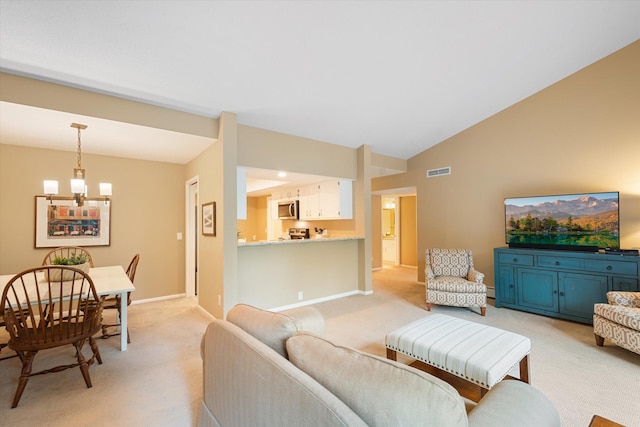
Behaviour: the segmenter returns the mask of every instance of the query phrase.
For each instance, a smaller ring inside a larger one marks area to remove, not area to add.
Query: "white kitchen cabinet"
[[[349,180],[339,180],[335,179],[321,182],[316,184],[309,185],[301,189],[299,198],[300,202],[300,220],[306,220],[350,219],[353,217],[352,198],[352,189],[353,183]]]
[[[310,184],[312,185],[307,185],[300,188],[299,203],[299,215],[301,220],[310,220],[319,219],[319,214],[320,210],[319,205],[319,200],[320,188],[319,184]]]

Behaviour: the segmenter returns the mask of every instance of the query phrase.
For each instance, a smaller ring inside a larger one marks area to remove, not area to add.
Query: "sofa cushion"
[[[215,319],[206,329],[203,341],[204,353],[202,402],[198,422],[199,427],[261,426],[294,427],[307,426],[366,427],[365,423],[343,402],[307,374],[301,371],[271,348],[239,327],[226,321]],[[185,420],[184,425],[194,425]]]
[[[422,425],[445,426],[467,426],[467,417],[464,401],[452,386],[428,374],[400,363],[363,353],[350,348],[338,346],[322,338],[306,332],[301,332],[289,339],[286,344],[290,361],[317,381],[343,401],[370,426],[411,426]]]
[[[286,359],[287,355],[285,341],[297,332],[307,329],[319,334],[324,332],[324,321],[321,314],[313,307],[305,307],[287,312],[278,313],[260,309],[246,304],[238,304],[227,313],[227,321],[231,322],[273,349]],[[298,315],[300,321],[294,316]]]

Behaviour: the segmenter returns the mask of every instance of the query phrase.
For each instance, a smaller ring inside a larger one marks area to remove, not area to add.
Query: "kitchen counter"
[[[256,246],[271,245],[294,244],[312,243],[327,242],[346,241],[351,240],[357,240],[364,239],[364,237],[327,237],[318,239],[314,238],[306,239],[282,240],[262,241],[256,241],[238,242],[238,246]]]

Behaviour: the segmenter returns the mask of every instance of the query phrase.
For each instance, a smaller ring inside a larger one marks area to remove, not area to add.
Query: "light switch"
[[[177,240],[179,240],[179,241],[183,239],[183,234],[182,232],[178,232],[177,235]]]

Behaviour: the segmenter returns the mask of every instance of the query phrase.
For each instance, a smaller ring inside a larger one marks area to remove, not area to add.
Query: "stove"
[[[309,239],[310,236],[308,228],[291,228],[290,227],[289,232],[290,239],[294,240],[299,239]]]

